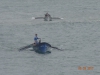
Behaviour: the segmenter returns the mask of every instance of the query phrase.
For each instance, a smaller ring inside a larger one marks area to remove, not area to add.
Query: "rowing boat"
[[[43,42],[35,46],[33,46],[33,50],[38,53],[43,54],[51,53],[52,52],[48,49],[51,47],[48,43]]]
[[[64,18],[54,17],[32,17],[32,20],[37,19],[44,19],[44,21],[52,21],[54,19],[62,19]]]
[[[51,53],[50,48],[56,49],[62,51],[63,51],[63,50],[56,47],[50,45],[50,44],[46,42],[42,42],[37,45],[35,47],[32,42],[32,44],[31,44],[20,48],[19,51],[21,51],[25,50],[29,48],[33,48],[32,52],[33,51],[34,51],[40,54],[47,54]]]

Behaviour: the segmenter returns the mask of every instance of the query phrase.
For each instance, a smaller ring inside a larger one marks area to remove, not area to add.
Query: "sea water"
[[[0,0],[0,75],[100,75],[100,0]],[[19,52],[18,49],[21,47],[26,46],[34,42],[33,38],[37,32],[39,38],[41,38],[41,41],[50,43],[53,47],[54,46],[64,50],[63,51],[55,50],[57,49],[52,49],[52,53],[44,55],[45,54],[40,54],[36,53],[30,49],[24,50]],[[35,20],[32,19],[32,17],[43,17],[46,12],[47,12],[53,17],[57,17],[64,18],[63,20],[59,20],[45,21],[41,19]]]

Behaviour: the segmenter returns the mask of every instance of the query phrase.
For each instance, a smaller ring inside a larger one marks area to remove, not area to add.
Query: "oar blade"
[[[19,51],[25,50],[25,49],[33,47],[33,44],[32,44],[25,46],[19,49]]]

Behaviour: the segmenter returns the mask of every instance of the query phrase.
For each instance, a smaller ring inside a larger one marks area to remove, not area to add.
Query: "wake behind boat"
[[[52,21],[54,19],[62,19],[64,18],[55,17],[51,17],[51,15],[47,13],[46,13],[44,17],[32,17],[32,19],[44,19],[44,21]]]

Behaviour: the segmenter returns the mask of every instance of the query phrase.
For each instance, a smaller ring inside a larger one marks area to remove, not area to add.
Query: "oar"
[[[52,17],[52,19],[64,19],[62,18],[56,17]]]
[[[19,49],[19,51],[26,50],[24,49],[30,48],[34,45],[32,44],[25,46]]]
[[[43,42],[40,44],[44,44],[49,45],[47,46],[58,50],[63,51],[63,50],[56,47],[52,46],[48,43],[47,42]]]
[[[58,50],[63,51],[63,50],[56,47],[51,46],[51,48],[57,49]]]
[[[44,19],[44,17],[32,17],[32,19]]]

